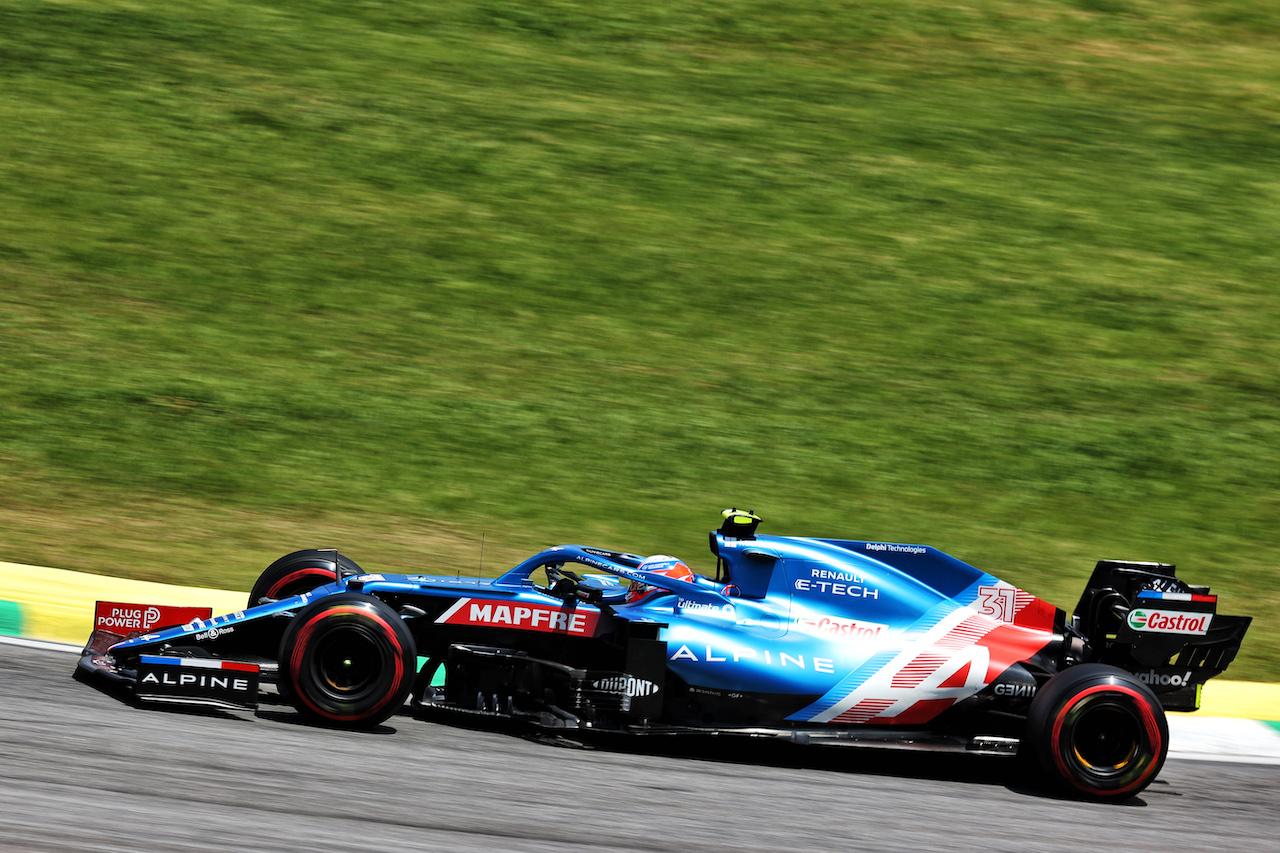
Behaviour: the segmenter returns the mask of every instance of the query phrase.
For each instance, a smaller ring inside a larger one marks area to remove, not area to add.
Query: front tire
[[[412,687],[415,675],[416,647],[411,633],[398,614],[389,606],[376,598],[358,593],[341,593],[318,599],[294,616],[282,639],[279,656],[279,682],[284,686],[282,692],[302,715],[318,723],[348,727],[368,727],[381,723],[400,709]]]
[[[249,595],[248,606],[252,607],[262,603],[263,599],[274,600],[296,596],[344,577],[363,574],[363,569],[352,560],[333,550],[306,549],[294,552],[277,559],[259,576]]]
[[[1131,673],[1103,664],[1081,664],[1056,674],[1039,690],[1029,709],[1027,740],[1034,744],[1044,770],[1069,790],[1097,800],[1120,800],[1130,798],[1146,788],[1157,777],[1168,753],[1168,727],[1163,708],[1154,693]]]

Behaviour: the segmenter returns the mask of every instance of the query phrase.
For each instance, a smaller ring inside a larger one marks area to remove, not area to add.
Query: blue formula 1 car
[[[1034,752],[1049,775],[1082,795],[1102,799],[1129,798],[1154,780],[1169,748],[1165,710],[1195,711],[1203,683],[1232,662],[1251,619],[1216,614],[1216,596],[1178,580],[1171,564],[1099,561],[1073,615],[931,547],[864,541],[756,535],[758,516],[728,509],[709,542],[717,561],[716,577],[699,576],[674,557],[650,557],[574,545],[549,548],[495,579],[368,573],[336,551],[300,551],[279,559],[259,577],[242,612],[175,623],[160,607],[135,608],[115,606],[101,619],[77,666],[77,677],[119,687],[138,701],[254,708],[268,682],[301,714],[321,724],[353,727],[379,724],[409,703],[416,712],[510,718],[548,730],[593,730],[643,735],[710,733],[784,738],[799,743],[948,750],[1000,755]]]

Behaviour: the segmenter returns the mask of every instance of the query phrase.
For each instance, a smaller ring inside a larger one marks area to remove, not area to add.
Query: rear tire
[[[1154,693],[1131,673],[1103,664],[1081,664],[1056,674],[1039,690],[1029,709],[1027,741],[1034,744],[1042,766],[1056,781],[1074,793],[1098,800],[1126,800],[1146,788],[1157,777],[1168,753],[1168,727],[1163,708]]]
[[[315,722],[346,727],[368,727],[381,723],[401,708],[415,680],[416,648],[411,632],[397,613],[383,601],[361,593],[341,593],[321,598],[299,611],[284,633],[279,654],[279,680],[284,694],[301,714]]]
[[[265,598],[275,600],[296,596],[344,577],[365,573],[360,566],[343,555],[331,550],[306,549],[291,553],[276,560],[259,576],[249,595],[248,606],[256,606]]]

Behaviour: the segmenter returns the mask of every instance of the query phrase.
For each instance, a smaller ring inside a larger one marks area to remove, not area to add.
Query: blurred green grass
[[[323,540],[378,568],[450,569],[474,565],[485,535],[488,570],[546,543],[584,541],[705,561],[705,531],[724,505],[753,506],[771,531],[931,543],[1070,608],[1097,557],[1169,560],[1222,594],[1224,610],[1256,616],[1234,677],[1280,679],[1276,522],[1280,505],[1280,11],[1271,3],[1120,0],[590,2],[343,2],[0,0],[0,551],[6,559],[165,579],[247,585],[266,559]]]

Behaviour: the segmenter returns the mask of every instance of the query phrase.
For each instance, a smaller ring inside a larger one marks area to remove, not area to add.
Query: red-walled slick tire
[[[400,709],[412,687],[415,675],[416,649],[412,635],[400,616],[383,601],[358,593],[341,593],[321,598],[299,611],[285,632],[281,642],[278,678],[288,699],[301,714],[315,722],[346,727],[368,727],[382,722]]]
[[[358,564],[333,550],[306,549],[294,552],[279,558],[263,571],[253,586],[248,599],[248,606],[252,607],[262,603],[263,598],[275,600],[296,596],[341,578],[364,573]]]
[[[1065,670],[1051,678],[1038,692],[1029,710],[1027,740],[1034,745],[1044,769],[1068,790],[1092,799],[1109,800],[1129,799],[1147,787],[1157,777],[1168,753],[1168,727],[1163,708],[1154,693],[1134,675],[1114,667],[1098,664],[1082,664]]]

